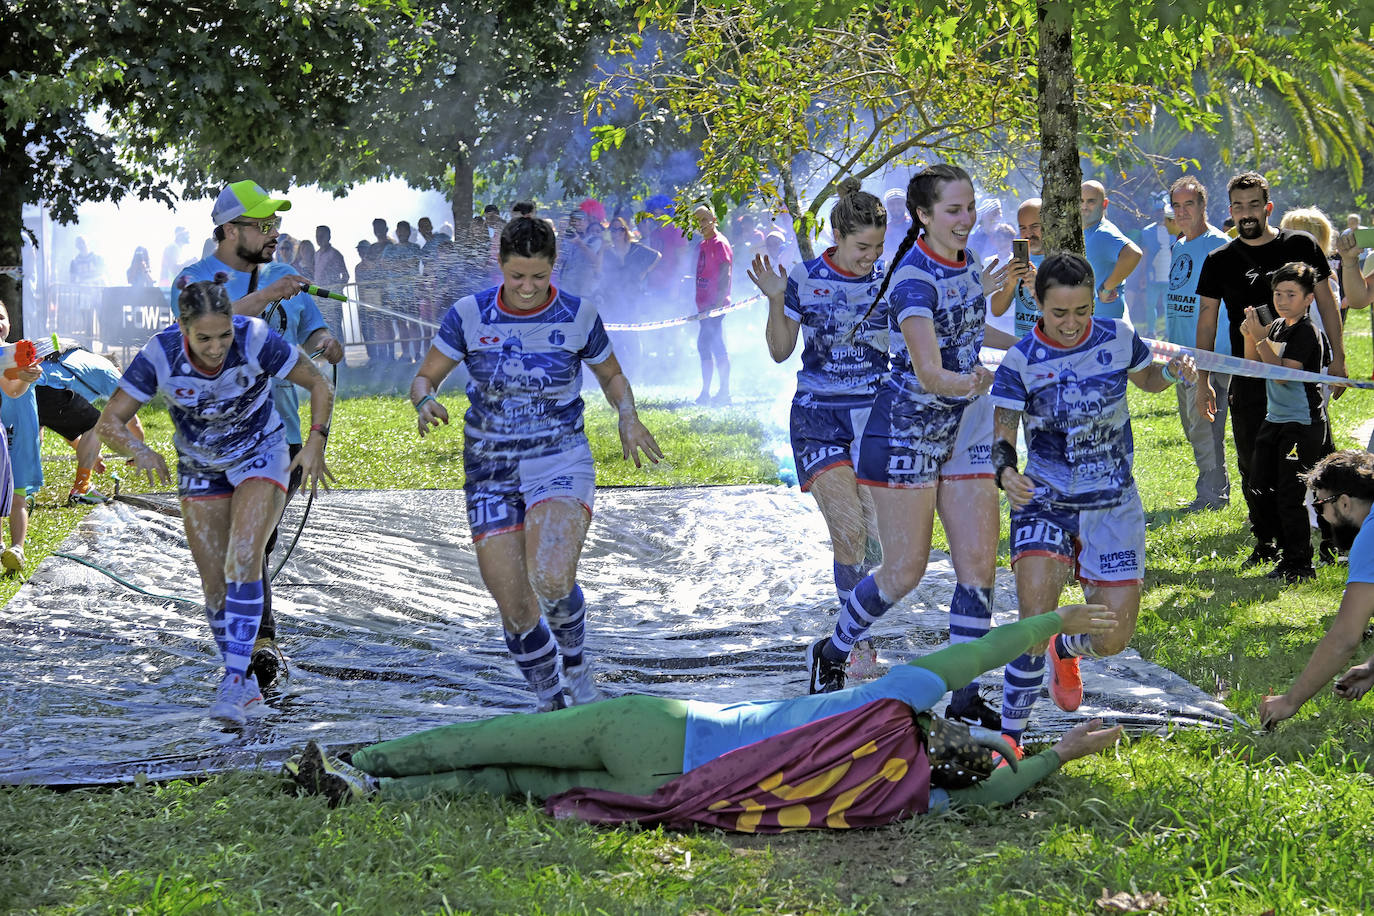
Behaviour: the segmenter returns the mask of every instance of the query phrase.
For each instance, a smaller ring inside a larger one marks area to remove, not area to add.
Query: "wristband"
[[[329,426],[322,424],[312,424],[308,430],[312,433],[318,433],[322,439],[327,440],[329,433]]]
[[[994,481],[999,490],[1004,488],[1000,478],[1003,470],[1009,467],[1017,471],[1017,455],[1016,448],[1011,443],[1004,439],[997,439],[993,445],[991,455],[994,468]]]
[[[1171,385],[1176,383],[1180,379],[1170,370],[1168,362],[1162,366],[1162,376]]]
[[[438,400],[431,394],[427,394],[420,400],[414,406],[417,412],[421,409],[426,402]]]

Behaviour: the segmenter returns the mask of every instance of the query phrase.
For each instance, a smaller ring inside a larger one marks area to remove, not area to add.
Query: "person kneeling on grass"
[[[1284,694],[1263,698],[1259,709],[1262,725],[1271,728],[1294,714],[1340,671],[1357,649],[1374,614],[1374,525],[1366,524],[1374,507],[1374,454],[1364,450],[1352,449],[1332,453],[1321,460],[1302,478],[1312,493],[1312,505],[1331,527],[1337,548],[1349,551],[1347,584],[1335,620],[1315,649],[1303,671]],[[1333,690],[1338,697],[1356,701],[1374,686],[1374,656],[1350,668],[1336,680]]]
[[[437,793],[481,792],[545,798],[548,813],[604,823],[633,821],[681,827],[693,823],[749,832],[775,832],[786,828],[875,826],[964,803],[1009,803],[1064,762],[1101,751],[1116,742],[1122,728],[1103,729],[1097,719],[1070,730],[1054,747],[1021,762],[997,733],[974,727],[972,740],[1001,749],[996,755],[963,744],[961,754],[946,736],[954,725],[926,714],[945,694],[1058,634],[1104,634],[1117,626],[1117,615],[1100,605],[1074,605],[995,629],[980,639],[947,647],[894,668],[882,678],[842,690],[781,700],[722,704],[631,695],[538,715],[516,714],[440,727],[360,749],[348,760],[327,756],[314,741],[286,769],[304,791],[328,795],[332,803],[369,796],[417,798]]]

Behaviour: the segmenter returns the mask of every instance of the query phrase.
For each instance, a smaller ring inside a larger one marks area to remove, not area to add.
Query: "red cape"
[[[930,771],[922,734],[908,705],[893,699],[879,699],[854,710],[818,720],[723,755],[663,785],[649,797],[579,787],[546,799],[545,811],[556,818],[575,817],[598,824],[638,823],[684,829],[696,824],[749,833],[776,833],[786,830],[829,827],[841,829],[885,825],[928,809]]]

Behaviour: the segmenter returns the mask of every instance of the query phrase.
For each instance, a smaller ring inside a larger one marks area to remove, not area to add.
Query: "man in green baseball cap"
[[[263,219],[272,216],[279,211],[289,211],[292,205],[289,200],[272,198],[260,185],[248,179],[228,184],[217,197],[212,213],[213,226],[219,227],[234,220],[242,218],[253,219]]]

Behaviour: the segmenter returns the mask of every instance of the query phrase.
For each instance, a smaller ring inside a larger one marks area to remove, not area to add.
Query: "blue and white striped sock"
[[[262,616],[264,596],[263,581],[259,580],[243,583],[230,581],[226,583],[226,597],[224,615],[224,625],[226,642],[224,652],[227,673],[245,676],[250,660]]]
[[[991,608],[992,588],[956,584],[951,600],[949,633],[951,645],[970,642],[987,634],[991,627],[992,612]],[[953,693],[951,705],[961,706],[972,700],[978,694],[980,682],[976,677],[971,683]]]
[[[1022,736],[1028,724],[1030,713],[1041,692],[1045,674],[1046,659],[1043,653],[1024,653],[1006,666],[1003,691],[1002,718],[1002,731],[1020,744]]]
[[[557,666],[557,648],[548,624],[541,615],[534,627],[523,633],[513,633],[508,629],[504,630],[507,646],[521,672],[542,702],[552,701],[562,691]]]
[[[844,607],[849,601],[854,588],[869,573],[869,568],[862,564],[844,564],[834,561],[833,568],[834,583],[840,606]]]
[[[842,608],[830,640],[822,646],[823,655],[834,661],[843,661],[853,649],[854,644],[865,636],[872,625],[895,604],[880,593],[873,574],[868,574],[854,588],[848,603]]]
[[[574,583],[572,591],[567,595],[555,600],[550,600],[536,594],[538,603],[562,655],[564,667],[575,666],[582,664],[585,635],[585,600],[580,586]]]
[[[207,609],[207,616],[212,634],[222,662],[226,655],[225,609],[222,607],[213,611]]]

